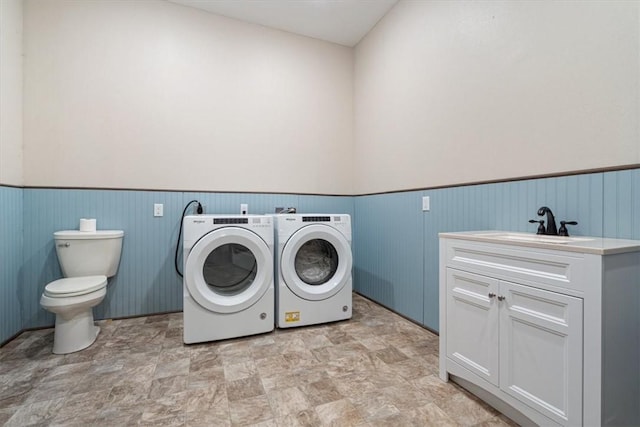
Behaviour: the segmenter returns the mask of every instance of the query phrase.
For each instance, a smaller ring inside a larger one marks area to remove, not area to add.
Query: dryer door
[[[319,224],[314,224],[302,228],[293,234],[284,246],[280,266],[283,278],[288,288],[300,298],[317,301],[327,299],[340,291],[351,278],[352,260],[351,247],[344,235],[332,227]]]
[[[195,243],[188,255],[185,267],[184,280],[189,293],[198,304],[212,312],[223,313],[232,313],[244,310],[252,305],[262,297],[273,281],[273,257],[268,245],[256,234],[244,228],[232,227],[224,227],[208,233]]]

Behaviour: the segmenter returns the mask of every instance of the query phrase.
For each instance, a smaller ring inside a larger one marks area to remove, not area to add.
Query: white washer
[[[323,323],[348,319],[352,317],[352,271],[351,226],[350,216],[346,214],[284,214],[274,216],[276,239],[276,323],[278,327],[284,328]]]
[[[269,332],[274,329],[274,286],[273,263],[274,233],[272,216],[250,215],[200,215],[184,217],[184,229],[183,254],[184,264],[184,343],[205,342]]]

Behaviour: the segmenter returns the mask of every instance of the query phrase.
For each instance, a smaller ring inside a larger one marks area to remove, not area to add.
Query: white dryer
[[[284,214],[274,216],[276,239],[276,323],[278,327],[284,328],[323,323],[352,318],[352,270],[351,225],[350,216],[346,214],[325,215],[309,214]]]
[[[185,217],[183,222],[184,230],[183,250],[184,270],[183,284],[184,292],[184,343],[205,342],[269,332],[274,329],[274,286],[273,263],[274,233],[272,216],[248,215],[198,215]]]

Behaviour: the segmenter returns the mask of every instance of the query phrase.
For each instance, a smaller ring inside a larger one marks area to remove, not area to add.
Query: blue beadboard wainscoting
[[[23,327],[21,317],[21,309],[22,305],[20,273],[23,265],[23,189],[0,186],[0,344],[20,331]]]
[[[356,291],[433,330],[438,330],[438,233],[448,231],[483,230],[493,229],[535,232],[536,226],[528,223],[541,205],[549,205],[558,220],[576,220],[580,225],[570,228],[570,234],[633,239],[640,239],[640,169],[474,185],[353,197],[279,194],[211,193],[164,191],[48,189],[0,187],[0,305],[0,344],[23,329],[54,325],[55,316],[40,307],[39,298],[48,282],[62,277],[55,253],[53,231],[78,228],[79,218],[97,218],[98,229],[122,229],[125,233],[120,270],[110,281],[106,300],[95,308],[95,318],[127,317],[182,309],[182,286],[180,277],[174,271],[173,259],[181,213],[187,202],[197,198],[204,206],[207,213],[239,213],[240,203],[248,203],[250,214],[272,213],[275,207],[297,207],[300,213],[351,213],[353,223],[354,287]],[[164,203],[164,217],[153,217],[153,203]],[[422,196],[430,196],[430,211],[422,212]]]
[[[58,230],[77,229],[79,218],[97,218],[97,229],[118,229],[124,231],[122,258],[117,275],[110,279],[105,300],[93,310],[97,319],[132,316],[181,310],[183,301],[182,281],[174,269],[174,253],[183,208],[190,200],[197,199],[203,204],[207,214],[238,214],[242,203],[247,203],[251,214],[273,213],[275,207],[297,207],[300,213],[347,213],[353,216],[353,198],[349,196],[318,196],[275,194],[165,192],[159,191],[36,189],[35,189],[26,188],[24,192],[24,257],[20,300],[24,328],[53,325],[55,316],[40,307],[39,299],[46,284],[62,276],[55,252],[53,233]],[[164,204],[164,217],[153,217],[153,206],[156,202]]]
[[[527,222],[536,217],[537,208],[546,205],[552,209],[557,220],[577,220],[579,225],[568,228],[571,235],[586,235],[640,240],[640,169],[629,170],[456,187],[355,197],[354,244],[354,270],[356,291],[433,330],[438,330],[438,233],[445,232],[497,229],[511,231],[536,232],[536,225]],[[430,197],[430,211],[422,212],[422,196]]]

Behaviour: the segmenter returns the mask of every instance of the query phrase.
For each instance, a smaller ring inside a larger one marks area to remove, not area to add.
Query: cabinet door
[[[498,327],[499,317],[497,299],[489,295],[497,295],[499,284],[498,280],[483,276],[448,268],[447,272],[446,325],[446,351],[447,357],[470,370],[498,387],[499,345],[499,336]]]
[[[583,319],[581,299],[507,282],[500,282],[500,295],[506,298],[501,302],[500,317],[500,389],[559,423],[565,425],[582,425],[582,329]]]

